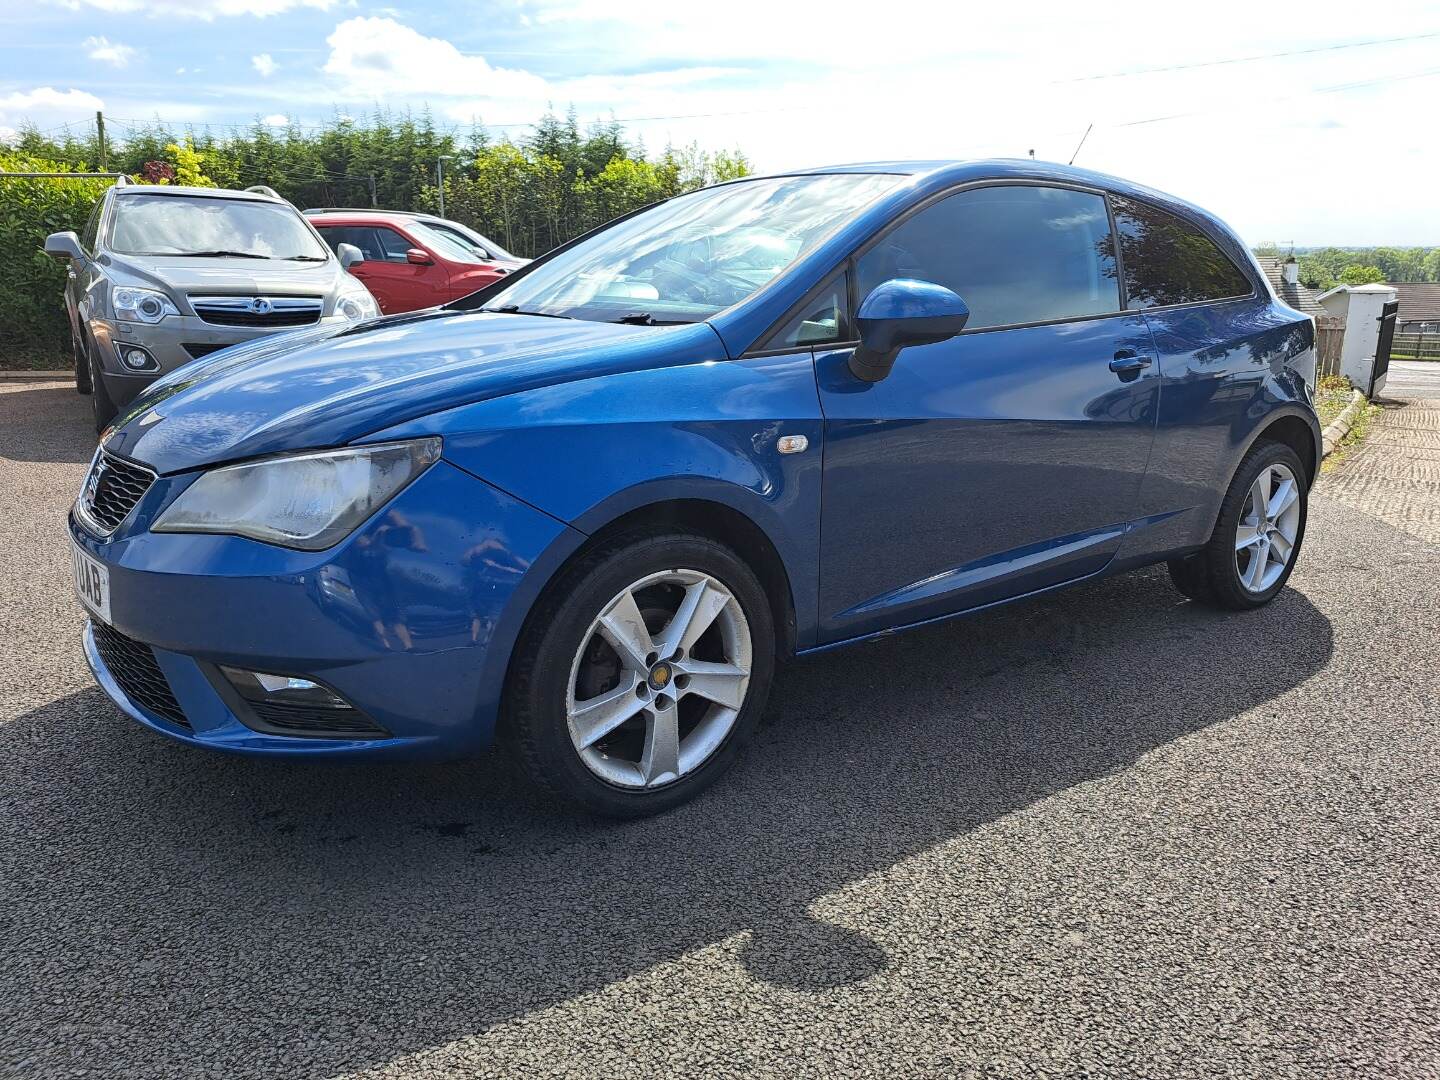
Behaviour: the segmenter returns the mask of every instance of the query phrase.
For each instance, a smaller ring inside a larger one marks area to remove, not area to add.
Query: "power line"
[[[1320,53],[1429,39],[1440,38],[1440,30],[1424,33],[1387,38],[1352,41],[1322,46],[1246,56],[1110,72],[1099,74],[1080,76],[1052,81],[1052,85],[1103,80],[1159,73],[1247,63],[1264,60]]]

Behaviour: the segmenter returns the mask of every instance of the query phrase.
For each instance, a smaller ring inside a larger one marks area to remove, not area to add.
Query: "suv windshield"
[[[538,268],[491,298],[486,308],[603,321],[698,322],[752,295],[864,205],[905,178],[886,174],[824,174],[753,180],[712,188],[675,198],[601,232]]]
[[[328,249],[317,240],[294,209],[286,205],[255,200],[200,196],[158,195],[139,193],[118,196],[109,243],[111,250],[126,255],[202,255],[324,261]]]

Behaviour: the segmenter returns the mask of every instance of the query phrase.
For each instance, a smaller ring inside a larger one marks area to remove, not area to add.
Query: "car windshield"
[[[430,229],[444,234],[474,252],[483,261],[490,261],[494,259],[515,259],[514,255],[488,238],[482,237],[475,239],[452,224],[433,221],[426,221],[425,223]]]
[[[275,259],[305,261],[326,259],[327,250],[306,226],[298,212],[288,205],[244,199],[135,193],[118,197],[109,245],[116,253],[134,255],[169,255]]]
[[[489,299],[486,308],[593,320],[665,323],[701,321],[753,294],[862,207],[903,180],[902,176],[875,174],[823,174],[762,179],[720,186],[676,198],[607,229],[549,261]]]
[[[451,261],[479,264],[485,261],[478,253],[454,236],[419,221],[411,221],[406,223],[414,238],[424,243],[436,253]]]

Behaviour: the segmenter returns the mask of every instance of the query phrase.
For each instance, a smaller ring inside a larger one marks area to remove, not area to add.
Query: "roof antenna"
[[[1067,164],[1073,165],[1074,161],[1084,144],[1093,127],[1093,122],[1088,125],[1086,130],[1070,159]]]

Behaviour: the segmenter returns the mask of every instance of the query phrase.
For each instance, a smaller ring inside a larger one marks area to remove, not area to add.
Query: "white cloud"
[[[90,8],[117,14],[142,14],[159,17],[193,18],[208,21],[223,17],[246,16],[262,18],[283,13],[298,8],[328,10],[336,6],[337,0],[51,0],[61,6],[75,11]]]
[[[28,91],[19,91],[0,97],[0,115],[13,116],[23,119],[37,113],[85,113],[103,110],[103,101],[94,95],[77,89],[62,91],[49,87],[43,87]]]
[[[82,47],[87,50],[87,54],[90,59],[108,63],[118,68],[125,68],[136,55],[137,49],[120,43],[112,43],[104,36],[91,36],[84,41]]]
[[[0,96],[0,139],[13,139],[19,128],[28,124],[44,128],[70,123],[81,124],[93,121],[94,113],[104,108],[104,102],[94,95],[76,89],[60,90],[50,87],[43,87],[28,91],[18,91]]]
[[[289,118],[283,114],[275,113],[264,117],[261,122],[267,126],[276,127],[286,127],[289,123]]]
[[[257,72],[263,77],[268,77],[274,73],[277,69],[278,65],[268,53],[262,53],[252,57],[252,65]]]
[[[428,37],[390,18],[357,17],[340,22],[326,41],[331,50],[323,71],[339,80],[346,91],[367,98],[388,94],[422,97],[427,95],[544,101],[548,92],[545,80],[528,72],[493,67],[480,56],[463,54],[446,39]]]

